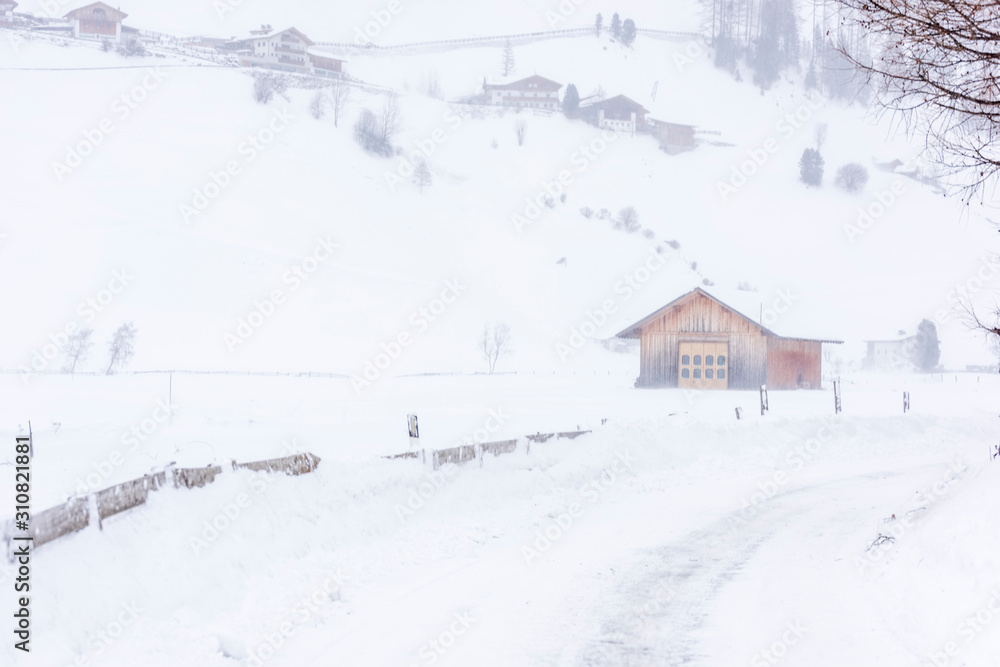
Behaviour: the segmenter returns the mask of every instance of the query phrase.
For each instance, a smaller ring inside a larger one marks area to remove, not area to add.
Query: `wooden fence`
[[[160,471],[101,490],[89,495],[74,497],[63,504],[32,515],[29,521],[33,549],[64,536],[84,529],[92,523],[91,512],[93,507],[99,529],[103,529],[103,520],[146,503],[150,491],[155,491],[167,486],[168,471]],[[321,460],[311,452],[281,458],[244,463],[231,462],[233,470],[244,469],[290,475],[302,475],[316,470]],[[224,470],[219,466],[210,466],[202,468],[170,468],[170,481],[173,488],[199,488],[211,483]],[[15,527],[14,521],[7,521],[1,526],[0,537],[6,545],[6,554],[9,562],[13,562]]]

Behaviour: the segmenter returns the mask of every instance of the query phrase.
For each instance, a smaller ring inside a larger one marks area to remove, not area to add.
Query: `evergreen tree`
[[[808,148],[804,150],[799,163],[801,181],[809,185],[820,186],[822,181],[825,163],[820,153],[816,149]]]
[[[579,108],[580,100],[577,88],[574,84],[569,83],[562,104],[563,110],[566,116],[570,117],[574,115]]]
[[[620,18],[616,11],[613,15],[610,27],[612,34],[615,39],[620,39],[622,24]]]
[[[804,83],[806,90],[812,90],[817,88],[818,82],[816,74],[814,61],[811,60]]]
[[[505,44],[501,60],[501,69],[505,77],[513,74],[516,69],[516,63],[512,44],[509,38],[505,43]]]
[[[621,41],[627,46],[631,46],[636,37],[636,27],[634,21],[631,19],[626,19],[622,25],[621,32]]]
[[[599,12],[596,16],[595,25],[596,36],[600,38],[601,30],[602,32],[603,19],[602,15]]]
[[[936,326],[932,320],[923,319],[918,326],[916,343],[913,349],[911,359],[916,368],[928,373],[937,367],[940,357],[940,342],[937,336]]]

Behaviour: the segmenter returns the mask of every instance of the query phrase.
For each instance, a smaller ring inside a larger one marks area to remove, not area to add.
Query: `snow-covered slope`
[[[516,356],[504,362],[508,369],[564,369],[557,347],[610,298],[616,315],[592,335],[604,339],[705,279],[730,292],[744,279],[759,290],[756,316],[789,293],[795,302],[770,328],[857,341],[914,325],[951,307],[949,291],[977,276],[991,231],[975,214],[961,223],[955,204],[914,181],[872,168],[871,155],[910,155],[905,145],[884,146],[885,130],[865,122],[862,110],[817,103],[786,82],[765,96],[713,69],[706,54],[677,66],[686,44],[640,39],[632,51],[597,39],[573,39],[518,47],[519,71],[632,96],[661,118],[685,120],[719,132],[729,146],[703,145],[693,152],[669,156],[647,137],[602,138],[599,130],[557,115],[522,114],[528,125],[525,146],[516,146],[515,117],[420,95],[420,81],[434,71],[448,96],[471,94],[499,62],[495,48],[413,56],[357,57],[348,65],[354,75],[402,91],[403,125],[396,142],[404,154],[391,159],[367,156],[351,139],[350,127],[362,107],[380,108],[383,97],[359,93],[338,126],[308,114],[311,91],[294,89],[265,106],[254,103],[246,74],[168,58],[128,62],[160,69],[5,71],[0,113],[9,132],[2,176],[6,194],[2,278],[31,288],[6,291],[2,307],[20,320],[1,353],[4,368],[24,366],[69,324],[94,326],[100,341],[123,320],[134,320],[140,329],[135,367],[302,368],[356,374],[384,343],[409,333],[412,341],[392,371],[468,371],[480,368],[475,340],[485,321],[506,320],[514,332]],[[4,56],[19,67],[120,66],[121,57],[74,44],[64,48],[36,38]],[[828,124],[826,186],[816,191],[798,183],[796,161],[820,122]],[[959,365],[985,356],[961,325],[944,323],[943,362]],[[872,178],[864,192],[846,195],[830,184],[833,169],[851,160],[868,165]],[[644,232],[629,235],[579,213],[583,207],[616,211],[635,206]],[[544,197],[562,171],[570,172],[565,198],[526,227],[511,222]],[[426,152],[435,182],[422,194],[408,180],[405,162]],[[619,284],[634,274],[659,251],[667,263],[636,290]],[[418,313],[448,290],[450,280],[461,295],[432,321]],[[101,132],[101,122],[112,130],[67,173],[68,152]],[[327,257],[305,281],[287,274],[315,251]],[[571,356],[601,370],[622,366],[600,350]],[[248,317],[260,326],[241,344],[226,341]],[[859,208],[877,212],[872,225],[858,227]],[[114,295],[102,290],[121,287],[113,272],[125,270],[129,284]],[[316,246],[320,238],[338,244],[332,255]],[[88,299],[103,299],[100,313],[81,305]]]

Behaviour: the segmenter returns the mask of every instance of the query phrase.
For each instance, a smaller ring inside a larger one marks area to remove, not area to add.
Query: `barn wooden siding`
[[[736,389],[755,389],[766,380],[767,354],[766,340],[758,326],[714,300],[699,293],[693,293],[691,297],[677,304],[648,323],[642,329],[640,351],[641,356],[639,386],[659,386],[676,387],[678,383],[679,343],[687,341],[703,342],[728,342],[729,387]]]
[[[821,387],[821,373],[822,343],[818,341],[800,340],[772,337],[768,337],[767,360],[767,384],[769,388],[778,389],[812,388],[817,389]]]

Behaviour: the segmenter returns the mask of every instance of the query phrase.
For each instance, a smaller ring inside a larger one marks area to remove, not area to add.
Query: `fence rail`
[[[103,530],[103,520],[146,503],[150,492],[167,487],[168,471],[159,471],[103,489],[92,494],[72,498],[65,503],[33,515],[29,522],[30,528],[29,535],[35,548],[84,529],[93,523],[92,512],[96,512],[96,519],[99,529]],[[302,475],[316,470],[322,459],[311,452],[286,457],[246,463],[232,462],[233,470],[242,469],[272,473],[282,472],[287,475]],[[170,480],[174,488],[199,488],[211,483],[223,470],[221,466],[208,466],[204,468],[171,468]],[[14,521],[7,521],[0,528],[0,538],[5,543],[8,562],[13,562],[15,527]]]

